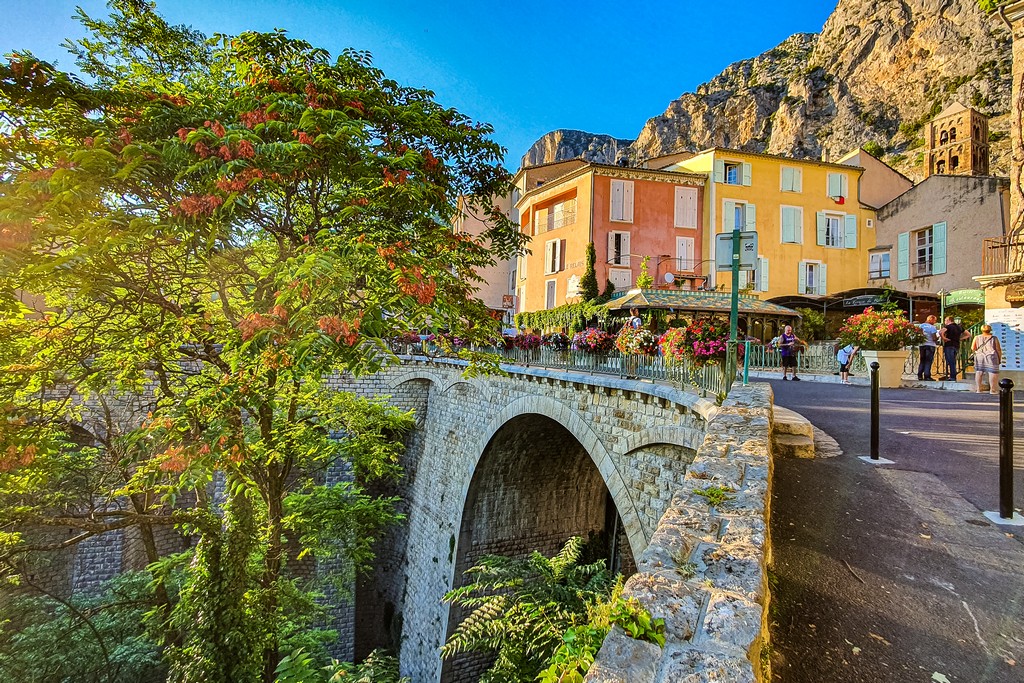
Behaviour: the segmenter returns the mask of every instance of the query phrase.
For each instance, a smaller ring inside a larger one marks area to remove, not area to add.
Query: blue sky
[[[157,9],[172,23],[186,23],[206,33],[280,28],[336,54],[346,46],[372,51],[376,65],[400,83],[435,90],[439,102],[494,125],[496,139],[508,149],[507,164],[512,168],[536,138],[553,129],[571,128],[633,139],[648,118],[662,113],[670,101],[711,78],[730,63],[759,54],[797,32],[818,32],[835,6],[835,0],[735,0],[725,3],[624,1],[560,2],[522,0],[518,2],[367,0],[158,0]],[[82,35],[81,27],[71,19],[77,4],[96,17],[107,14],[104,0],[0,0],[0,52],[26,48],[67,68],[72,66],[69,56],[59,46],[64,38]]]

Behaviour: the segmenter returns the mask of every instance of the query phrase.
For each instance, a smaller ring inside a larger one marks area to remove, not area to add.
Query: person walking
[[[981,326],[981,334],[975,338],[972,344],[972,350],[974,357],[976,392],[982,394],[982,377],[988,373],[989,390],[990,394],[999,394],[999,389],[997,384],[1002,355],[1001,347],[998,339],[992,333],[992,327],[986,324]]]
[[[971,336],[960,325],[955,322],[953,316],[946,316],[940,332],[944,357],[947,369],[947,374],[945,378],[951,381],[957,381],[957,359],[961,342]],[[964,368],[960,369],[960,374],[965,379]]]
[[[938,340],[938,330],[935,325],[937,318],[933,315],[929,315],[924,323],[919,326],[925,338],[924,343],[919,346],[920,361],[917,373],[918,380],[927,381],[934,381],[931,373],[934,356]]]
[[[786,325],[783,332],[779,337],[778,347],[780,351],[783,374],[783,380],[788,380],[788,370],[792,367],[793,375],[793,381],[801,381],[797,375],[797,363],[799,346],[804,344],[803,340],[799,339],[793,332],[793,327],[790,325]]]
[[[848,344],[837,352],[837,360],[840,364],[840,369],[841,383],[845,385],[850,385],[849,376],[849,371],[854,357],[860,348],[852,344]]]

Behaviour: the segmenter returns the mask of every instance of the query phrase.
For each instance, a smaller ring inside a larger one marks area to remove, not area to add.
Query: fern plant
[[[442,657],[448,659],[465,652],[485,652],[496,654],[494,665],[481,677],[481,683],[494,683],[510,681],[525,683],[535,680],[548,664],[551,657],[565,642],[564,637],[568,630],[587,626],[594,606],[607,601],[611,594],[614,583],[602,560],[589,564],[578,564],[586,541],[574,536],[550,559],[537,551],[524,558],[487,556],[466,572],[473,582],[449,592],[444,599],[455,606],[470,610],[441,650]]]

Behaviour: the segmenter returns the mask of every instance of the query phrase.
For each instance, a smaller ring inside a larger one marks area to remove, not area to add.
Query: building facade
[[[926,150],[924,164],[924,173],[927,178],[933,175],[989,175],[988,126],[988,117],[955,101],[927,124],[925,131]]]
[[[730,233],[735,228],[759,233],[756,271],[741,274],[740,286],[766,299],[787,295],[821,295],[863,286],[869,250],[875,244],[873,208],[860,201],[860,183],[864,169],[846,164],[819,162],[715,147],[673,164],[668,169],[708,175],[709,179],[704,207],[705,251],[710,259],[715,257],[715,234]],[[732,283],[728,277],[716,277],[712,268],[708,268],[709,284],[728,291]]]
[[[610,281],[618,292],[633,288],[644,256],[649,257],[648,271],[659,285],[670,284],[684,289],[694,287],[703,253],[704,190],[706,175],[686,172],[630,168],[582,162],[562,162],[523,170],[516,175],[516,203],[523,231],[531,237],[531,253],[520,258],[516,270],[517,311],[529,311],[554,308],[580,299],[580,283],[586,271],[587,244],[594,242],[596,256],[595,273],[601,290]]]
[[[505,325],[511,324],[514,313],[514,306],[515,278],[514,273],[516,262],[515,258],[499,260],[492,266],[482,269],[477,273],[483,281],[478,284],[477,296],[492,312],[496,318],[500,318]],[[455,232],[476,237],[486,231],[489,227],[485,216],[478,214],[464,197],[460,196],[458,200],[458,209],[453,226]],[[512,220],[518,222],[518,216],[511,197],[499,197],[494,200],[494,205]]]

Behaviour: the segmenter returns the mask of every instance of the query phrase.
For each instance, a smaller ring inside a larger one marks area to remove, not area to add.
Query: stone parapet
[[[585,680],[591,683],[756,682],[769,679],[762,665],[762,651],[767,639],[768,590],[766,569],[769,561],[768,520],[771,462],[772,393],[768,384],[756,384],[745,387],[735,386],[723,406],[708,420],[706,437],[637,564],[639,571],[626,582],[624,596],[636,598],[654,616],[666,620],[665,648],[632,639],[616,626],[609,635]],[[729,489],[726,500],[712,505],[710,488]]]

